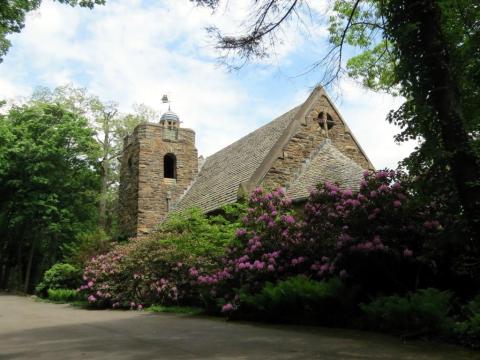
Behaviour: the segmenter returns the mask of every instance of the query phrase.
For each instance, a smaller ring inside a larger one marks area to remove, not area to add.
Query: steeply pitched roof
[[[290,123],[294,120],[298,107],[296,107],[267,124],[207,158],[195,181],[175,207],[175,211],[187,209],[191,207],[200,207],[203,211],[208,212],[227,204],[237,201],[238,192],[240,184],[249,180],[268,154]]]
[[[196,179],[176,205],[173,211],[179,211],[194,207],[198,207],[207,212],[217,209],[226,204],[237,201],[240,187],[247,191],[252,191],[253,187],[259,185],[274,162],[280,155],[281,151],[294,135],[314,103],[322,96],[328,97],[321,87],[315,89],[304,103],[207,158]],[[330,141],[326,140],[311,154],[310,159],[306,159],[304,167],[288,186],[287,193],[293,198],[302,198],[308,196],[308,188],[325,181],[338,182],[343,187],[355,188],[360,180],[362,173],[361,167],[340,152]],[[353,138],[362,153],[366,156],[357,141]]]
[[[293,199],[307,198],[309,194],[309,189],[317,184],[327,182],[338,183],[344,188],[357,189],[363,173],[363,169],[351,159],[341,153],[332,143],[329,139],[323,141],[319,147],[306,162],[302,170],[288,187],[287,194]]]

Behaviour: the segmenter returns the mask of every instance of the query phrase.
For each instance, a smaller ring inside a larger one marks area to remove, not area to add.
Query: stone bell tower
[[[177,114],[171,111],[170,107],[161,117],[159,124],[153,123],[146,123],[138,125],[131,134],[124,138],[123,154],[121,158],[119,197],[119,225],[121,234],[128,237],[145,235],[152,231],[160,223],[196,177],[198,170],[198,154],[195,145],[195,132],[190,129],[180,127],[180,120]],[[168,98],[164,96],[162,100],[168,103]]]

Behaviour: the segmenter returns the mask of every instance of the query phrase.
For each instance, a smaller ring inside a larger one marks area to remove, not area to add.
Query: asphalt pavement
[[[156,314],[139,311],[84,310],[70,306],[39,302],[31,298],[9,295],[0,295],[0,359],[118,359],[320,359],[410,359],[414,360],[453,359],[480,359],[480,352],[474,352],[460,347],[420,342],[403,342],[399,339],[381,334],[357,331],[311,327],[268,325],[226,321],[220,318],[171,314]]]

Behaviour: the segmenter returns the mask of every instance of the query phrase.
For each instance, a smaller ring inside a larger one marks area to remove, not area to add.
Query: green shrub
[[[365,313],[367,326],[376,329],[393,332],[399,332],[405,334],[437,334],[447,329],[450,325],[448,314],[450,310],[452,299],[452,293],[447,291],[443,292],[432,288],[428,288],[409,294],[405,297],[394,296],[382,297],[377,298],[369,304],[360,304],[360,308]]]
[[[76,288],[80,285],[81,281],[81,270],[74,266],[70,264],[66,263],[58,263],[53,265],[50,269],[46,271],[41,282],[37,285],[36,290],[37,295],[44,297],[48,295],[48,289],[72,289]]]
[[[480,348],[480,295],[479,295],[474,299],[464,308],[464,312],[466,317],[465,321],[455,324],[454,331],[456,336],[461,343],[465,345],[477,348]]]
[[[93,258],[86,265],[84,271],[84,284],[79,287],[91,305],[99,307],[143,308],[153,304],[171,305],[203,305],[192,275],[199,269],[209,269],[216,266],[226,247],[234,241],[236,229],[239,225],[239,218],[243,212],[241,204],[224,209],[224,215],[207,217],[198,209],[192,209],[185,212],[170,214],[168,219],[158,227],[157,231],[148,237],[144,238],[131,239],[128,243],[116,245],[110,252]]]
[[[196,208],[190,209],[180,213],[172,213],[167,220],[158,227],[158,231],[153,237],[163,244],[175,246],[175,256],[184,257],[198,256],[207,257],[217,257],[223,255],[224,249],[234,241],[236,228],[240,227],[239,218],[244,211],[244,206],[240,205],[235,206],[231,205],[223,208],[224,214],[206,217],[200,209]]]
[[[48,299],[55,302],[64,302],[68,303],[69,302],[73,302],[81,299],[81,297],[77,290],[71,289],[48,289],[47,294],[48,292]]]
[[[95,229],[97,230],[80,233],[77,237],[74,243],[62,246],[62,250],[65,255],[64,257],[67,262],[81,268],[94,256],[105,253],[111,250],[114,243],[108,235],[101,229]]]
[[[258,293],[253,295],[245,293],[240,294],[240,302],[242,311],[270,321],[307,322],[313,322],[325,325],[337,324],[342,322],[349,304],[349,298],[346,294],[346,290],[341,281],[336,278],[325,281],[318,281],[312,280],[304,276],[295,276],[275,284],[271,283],[266,283],[265,287]]]

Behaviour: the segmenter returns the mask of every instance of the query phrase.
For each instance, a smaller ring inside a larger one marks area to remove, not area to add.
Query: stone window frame
[[[327,122],[327,129],[330,130],[336,123],[332,116],[328,111],[324,110],[323,110],[319,112],[316,118],[316,121],[322,130],[324,129],[324,124],[323,126],[325,119]]]

